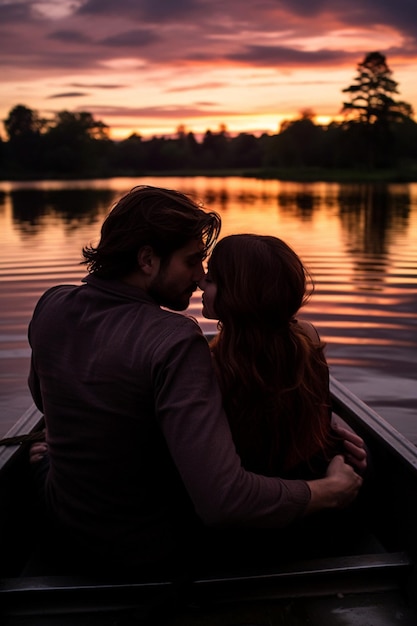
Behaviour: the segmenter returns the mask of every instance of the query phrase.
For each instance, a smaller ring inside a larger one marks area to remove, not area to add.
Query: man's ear
[[[151,245],[147,245],[140,248],[137,255],[138,266],[143,273],[149,276],[155,273],[155,270],[158,270],[160,261],[160,257],[156,255]]]

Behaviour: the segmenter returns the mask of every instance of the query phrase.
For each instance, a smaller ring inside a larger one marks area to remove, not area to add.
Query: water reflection
[[[66,228],[76,228],[81,224],[92,224],[101,213],[109,208],[115,195],[111,190],[75,189],[50,190],[38,189],[21,189],[10,192],[10,200],[13,218],[13,223],[19,225],[21,231],[29,235],[34,235],[44,226],[46,219],[56,216]]]
[[[181,190],[222,215],[222,236],[235,232],[269,233],[285,239],[300,255],[313,274],[316,285],[315,294],[303,314],[315,323],[327,345],[327,355],[333,373],[417,444],[417,185],[347,185],[320,183],[303,184],[242,178],[195,178],[112,179],[91,181],[20,183],[0,183],[0,327],[0,414],[16,419],[29,402],[26,381],[29,354],[26,330],[36,300],[47,287],[64,282],[78,282],[85,273],[85,267],[79,265],[82,246],[97,239],[103,218],[116,199],[138,184],[148,184]],[[190,313],[197,318],[205,331],[215,332],[215,323],[201,318],[201,297],[197,292],[191,302]]]
[[[411,199],[406,187],[400,190],[391,188],[391,186],[382,184],[368,185],[363,184],[344,188],[339,195],[340,216],[342,225],[349,235],[349,242],[350,250],[353,254],[363,252],[378,255],[387,253],[388,247],[392,241],[392,237],[404,231],[408,226]]]
[[[297,217],[303,220],[309,221],[312,217],[313,213],[320,205],[322,199],[310,189],[303,189],[290,194],[280,193],[278,196],[278,206],[284,211],[296,212]]]
[[[391,255],[406,234],[409,224],[411,197],[407,186],[396,186],[380,183],[372,184],[351,185],[341,189],[338,199],[341,224],[344,230],[347,249],[354,261],[354,275],[352,279],[359,289],[380,290],[392,268]]]

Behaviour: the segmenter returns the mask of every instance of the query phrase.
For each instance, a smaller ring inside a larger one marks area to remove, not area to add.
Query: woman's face
[[[217,285],[212,280],[210,276],[210,269],[207,273],[199,283],[199,287],[203,290],[202,301],[203,306],[202,311],[203,316],[208,319],[219,319],[215,311],[214,304],[215,299],[217,291]]]

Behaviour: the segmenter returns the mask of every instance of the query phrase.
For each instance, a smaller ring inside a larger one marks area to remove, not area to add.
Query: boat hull
[[[156,618],[160,623],[216,625],[236,623],[306,624],[352,626],[372,624],[382,626],[399,623],[408,626],[417,624],[415,600],[417,593],[416,563],[417,493],[417,449],[335,379],[331,378],[331,392],[334,414],[365,438],[369,451],[370,465],[366,497],[357,514],[362,515],[365,540],[358,554],[341,554],[327,558],[300,560],[274,566],[253,568],[249,571],[220,571],[188,581],[152,580],[147,581],[90,579],[80,576],[72,577],[48,576],[27,577],[21,573],[39,534],[37,520],[33,516],[34,497],[29,488],[26,444],[0,447],[0,501],[5,512],[0,521],[3,554],[0,563],[0,601],[6,625],[17,626],[22,619],[27,626],[47,626],[52,618],[69,626],[87,624],[102,626],[124,624],[130,619],[137,623]],[[42,415],[32,406],[7,436],[16,437],[43,428]]]

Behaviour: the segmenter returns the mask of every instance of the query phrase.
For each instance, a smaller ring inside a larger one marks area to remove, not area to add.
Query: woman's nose
[[[204,274],[202,278],[197,282],[198,287],[203,291],[205,290],[206,282],[206,274]]]

